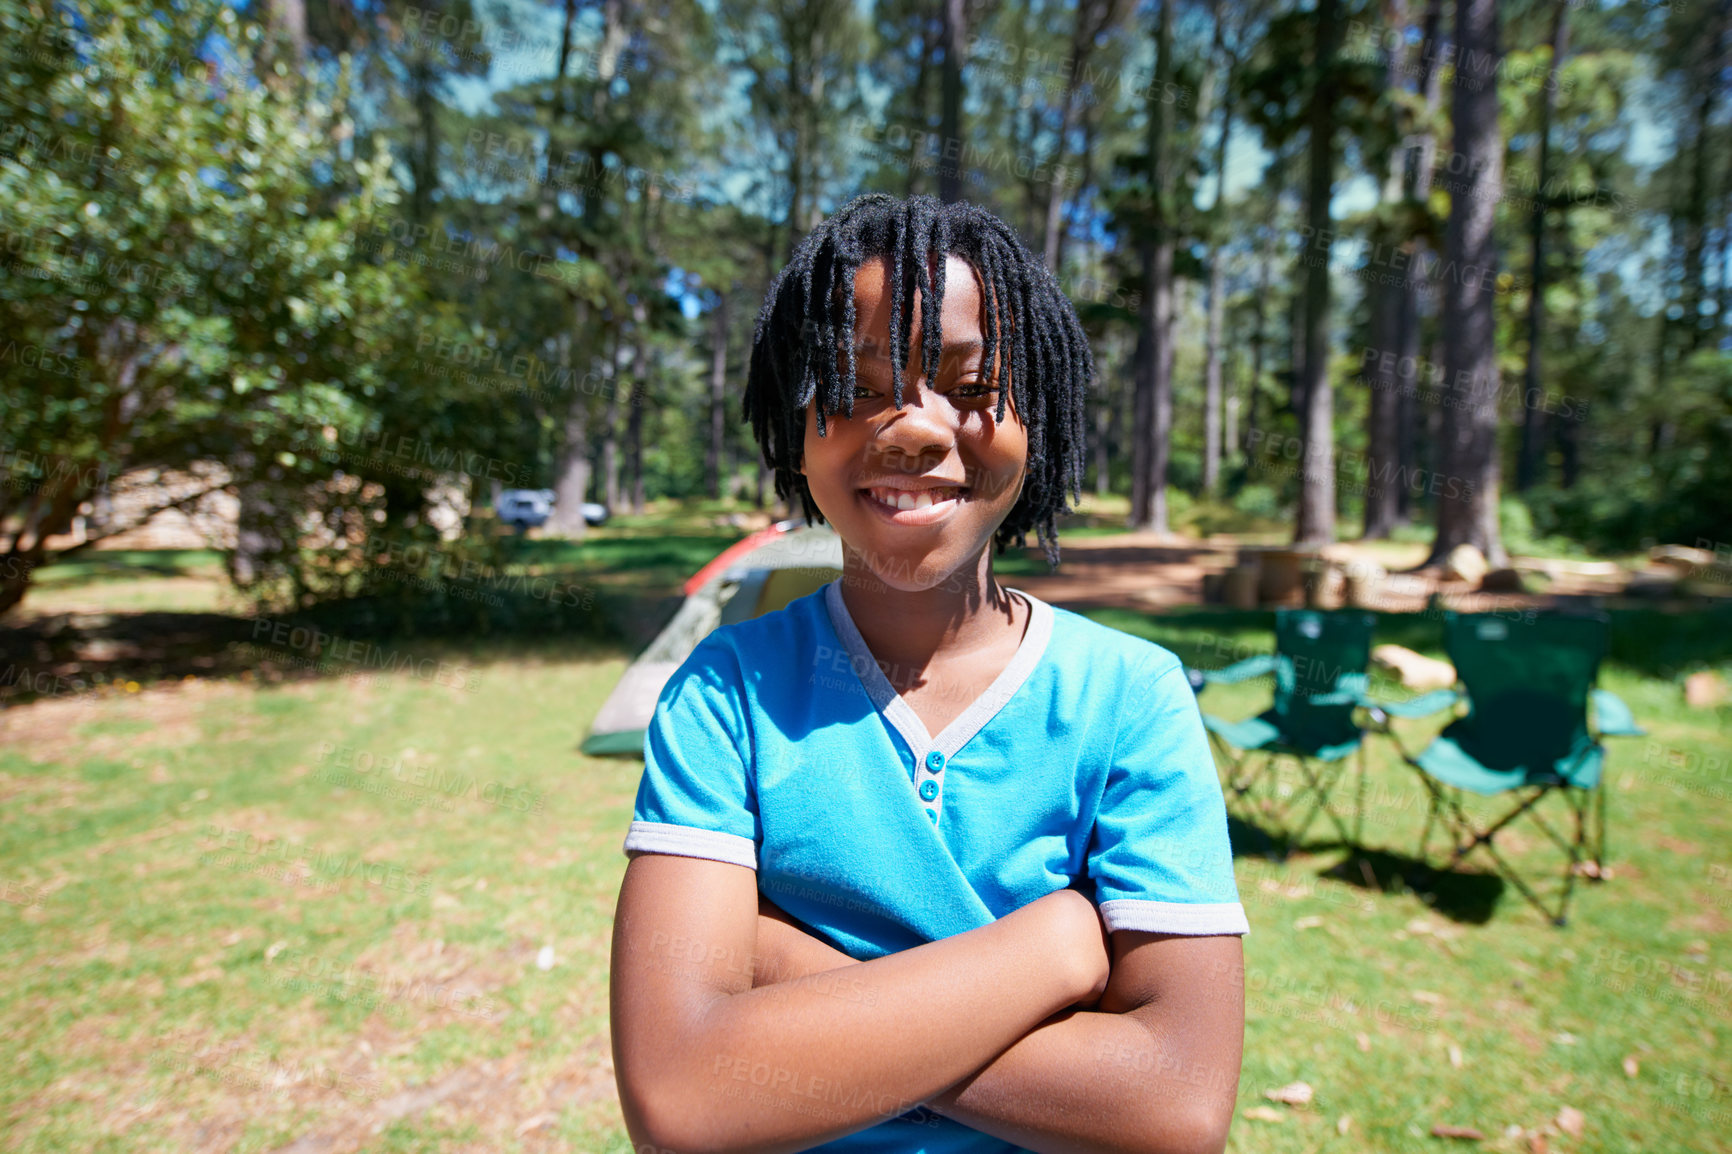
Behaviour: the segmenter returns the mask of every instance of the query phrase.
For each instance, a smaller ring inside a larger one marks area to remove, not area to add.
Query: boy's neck
[[[904,590],[887,584],[855,555],[846,555],[841,586],[842,600],[869,650],[878,661],[922,668],[937,658],[948,662],[1005,646],[1007,633],[1024,634],[1033,607],[1010,594],[996,579],[984,550],[973,574],[962,567],[926,589]]]

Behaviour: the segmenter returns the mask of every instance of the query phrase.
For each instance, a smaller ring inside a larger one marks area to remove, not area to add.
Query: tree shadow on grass
[[[615,652],[624,644],[639,649],[679,603],[656,593],[604,590],[592,600],[575,606],[531,591],[491,593],[488,604],[454,597],[356,598],[278,616],[166,611],[67,613],[0,626],[0,709],[47,698],[73,698],[90,692],[192,678],[211,681],[253,676],[268,684],[410,670],[454,687],[468,685],[471,667],[530,647],[565,656],[585,652]]]

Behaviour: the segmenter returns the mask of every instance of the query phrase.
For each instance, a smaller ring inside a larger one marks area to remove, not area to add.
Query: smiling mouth
[[[942,487],[913,491],[890,488],[876,488],[860,489],[859,493],[892,510],[902,511],[926,509],[958,500],[966,496],[968,490],[964,487]]]

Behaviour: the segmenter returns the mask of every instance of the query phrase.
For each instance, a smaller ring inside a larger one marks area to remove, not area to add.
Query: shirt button
[[[926,765],[930,771],[936,773],[943,767],[944,761],[944,757],[942,753],[936,750],[932,750],[926,757]]]
[[[935,809],[927,808],[925,811],[933,824],[936,824],[938,820],[938,814]]]
[[[938,785],[936,781],[932,779],[928,779],[920,785],[919,793],[923,800],[927,801],[931,801],[937,796],[938,790]]]

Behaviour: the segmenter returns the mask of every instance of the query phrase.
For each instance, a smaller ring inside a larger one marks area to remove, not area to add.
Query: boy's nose
[[[943,397],[926,387],[923,379],[905,378],[902,408],[886,410],[875,440],[876,445],[883,451],[893,450],[911,457],[920,458],[932,453],[947,454],[956,443],[957,415],[953,406]]]

